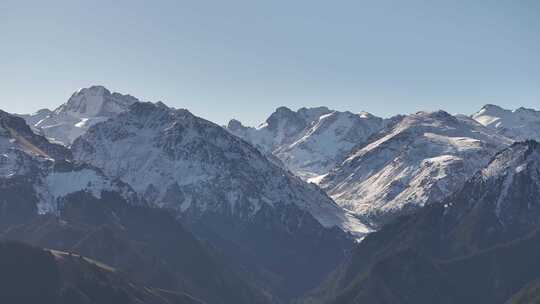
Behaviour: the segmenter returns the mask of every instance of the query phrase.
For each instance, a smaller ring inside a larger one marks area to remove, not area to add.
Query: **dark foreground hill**
[[[33,304],[37,303],[52,304],[91,304],[96,303],[135,304],[143,303],[148,304],[202,304],[202,302],[186,295],[147,287],[138,285],[126,279],[114,269],[81,256],[63,252],[50,251],[16,242],[0,242],[0,303]]]
[[[263,293],[247,283],[228,267],[226,261],[197,240],[178,223],[167,211],[155,208],[128,205],[117,193],[103,193],[100,200],[85,192],[77,192],[66,197],[58,215],[40,215],[28,222],[8,228],[3,235],[4,239],[21,241],[41,247],[77,253],[112,266],[137,283],[157,288],[185,292],[209,303],[268,303],[269,301]]]

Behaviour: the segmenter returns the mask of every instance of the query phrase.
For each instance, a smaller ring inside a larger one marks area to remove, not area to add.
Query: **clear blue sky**
[[[134,95],[146,100],[163,101],[171,106],[188,108],[196,114],[219,123],[234,117],[252,125],[261,122],[277,107],[283,105],[293,108],[322,105],[355,112],[365,110],[382,116],[443,108],[453,113],[471,113],[487,102],[510,108],[521,106],[540,108],[540,0],[498,1],[359,1],[276,0],[214,1],[79,1],[75,0],[47,1],[1,0],[0,5],[0,108],[12,112],[31,112],[43,107],[53,108],[64,102],[75,89],[101,83],[112,90]]]

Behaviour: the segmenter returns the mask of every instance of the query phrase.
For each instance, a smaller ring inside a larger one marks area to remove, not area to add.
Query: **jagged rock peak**
[[[486,110],[501,111],[505,110],[504,109],[497,105],[491,104],[485,104],[481,109]]]
[[[271,114],[267,120],[269,124],[274,121],[281,119],[288,118],[292,118],[296,117],[296,113],[287,107],[283,106],[282,106],[280,107],[279,107]]]
[[[320,116],[334,112],[335,111],[331,110],[325,106],[318,106],[320,107],[305,108],[307,107],[300,108],[297,112],[303,119],[309,122],[315,120]]]
[[[267,120],[267,122],[269,125],[274,122],[281,120],[298,120],[304,123],[308,123],[316,119],[322,115],[329,114],[333,111],[324,106],[318,107],[309,108],[303,107],[295,111],[294,111],[287,107],[281,106],[276,109],[270,116]]]
[[[421,116],[428,117],[436,119],[450,119],[454,118],[454,116],[447,112],[443,110],[439,110],[435,111],[420,111],[416,113],[416,115]]]
[[[538,113],[540,112],[532,108],[520,107],[519,108],[515,110],[515,112],[520,113],[520,112],[523,113],[530,113],[535,114],[533,113]]]
[[[133,115],[140,118],[149,119],[155,124],[164,123],[168,123],[172,120],[177,121],[185,121],[183,122],[193,121],[196,117],[189,110],[185,109],[176,109],[169,107],[162,102],[158,102],[154,103],[150,102],[136,102],[123,114],[128,115]],[[203,119],[199,119],[202,121]]]
[[[67,102],[59,107],[55,111],[56,114],[69,114],[76,117],[83,117],[110,116],[126,110],[131,105],[140,100],[130,95],[126,95],[114,92],[113,93],[103,86],[99,85],[95,85],[87,88],[80,89],[73,93]]]
[[[90,93],[91,94],[99,94],[103,95],[107,94],[111,94],[111,92],[105,87],[101,85],[93,85],[87,88],[81,88],[74,92],[72,96],[72,97],[77,95]]]
[[[531,139],[540,140],[540,111],[523,107],[513,110],[509,110],[493,105],[487,105],[471,116],[475,120],[486,127],[496,131],[498,133],[514,140],[521,141]]]
[[[357,114],[362,118],[368,118],[366,119],[372,118],[376,118],[376,116],[366,111],[361,111],[361,112]]]

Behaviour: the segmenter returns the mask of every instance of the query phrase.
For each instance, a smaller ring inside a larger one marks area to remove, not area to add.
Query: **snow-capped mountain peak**
[[[488,104],[483,107],[471,117],[483,125],[493,130],[499,134],[503,135],[518,141],[530,139],[540,140],[540,111],[523,107],[513,110],[507,110],[495,105]]]
[[[78,137],[86,132],[90,126],[106,120],[113,117],[126,110],[139,100],[132,96],[109,91],[108,89],[102,86],[93,86],[80,89],[73,93],[67,102],[61,105],[53,111],[46,109],[30,115],[18,115],[26,120],[29,125],[37,132],[43,134],[52,141],[61,143],[68,146]]]
[[[382,128],[385,121],[366,112],[357,114],[335,111],[325,107],[304,108],[294,111],[286,107],[279,107],[265,122],[256,128],[246,127],[236,120],[231,120],[227,127],[228,131],[251,143],[271,158],[277,158],[290,170],[301,178],[308,180],[326,173],[334,166],[341,157],[353,147],[366,141],[368,137]]]
[[[325,106],[318,106],[320,107],[305,108],[307,107],[300,108],[297,112],[298,114],[308,124],[315,121],[320,118],[323,114],[324,115],[328,114],[334,111]]]
[[[357,114],[362,118],[363,118],[367,119],[377,117],[375,116],[374,115],[370,113],[365,111],[361,111],[361,112]]]
[[[120,114],[114,119],[93,127],[73,144],[73,151],[76,159],[104,169],[107,175],[120,179],[129,184],[149,201],[154,202],[159,205],[177,210],[181,213],[189,212],[201,216],[208,212],[226,213],[242,218],[248,218],[256,215],[262,209],[291,204],[311,213],[325,227],[337,226],[351,232],[364,233],[368,231],[356,219],[336,205],[318,189],[304,183],[270,162],[255,148],[227,132],[223,128],[192,114],[187,110],[169,108],[163,104],[143,103],[136,103],[127,111]]]
[[[127,109],[131,105],[140,100],[132,96],[118,93],[111,93],[107,88],[97,85],[86,88],[79,89],[78,91],[74,92],[67,102],[59,107],[55,111],[56,114],[67,114],[78,118],[101,117],[108,117],[113,116]]]
[[[265,266],[276,272],[275,265],[316,248],[329,253],[314,257],[314,262],[308,266],[318,271],[331,269],[342,256],[345,248],[351,245],[351,238],[347,231],[359,239],[372,230],[349,212],[335,204],[327,195],[314,185],[308,184],[268,160],[260,151],[216,124],[198,117],[184,109],[171,109],[162,104],[136,103],[126,111],[102,123],[95,125],[73,143],[72,148],[76,161],[102,168],[106,175],[120,180],[133,187],[136,192],[157,207],[169,210],[202,238],[213,240],[225,251],[234,256],[248,253],[248,260],[254,256],[264,256]],[[277,273],[285,277],[287,284],[296,281],[289,274],[306,270],[302,263],[295,261],[291,267],[278,269]],[[320,241],[324,239],[330,240],[330,244]]]

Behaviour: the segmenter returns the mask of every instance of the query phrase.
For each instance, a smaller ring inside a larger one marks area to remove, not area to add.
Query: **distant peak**
[[[165,108],[169,109],[169,108],[166,104],[161,101],[159,101],[155,103],[155,106],[159,108]]]
[[[85,88],[81,88],[76,91],[72,94],[72,99],[74,96],[87,94],[98,95],[110,95],[111,93],[107,88],[101,85],[92,85],[92,86]]]
[[[482,108],[482,109],[487,110],[496,110],[500,111],[501,110],[505,110],[499,106],[492,104],[485,104]]]
[[[358,113],[358,117],[359,116],[362,118],[372,118],[376,117],[374,115],[370,113],[365,111],[360,111],[362,112]]]
[[[102,116],[109,117],[126,110],[131,105],[139,100],[133,96],[120,94],[121,93],[113,93],[103,86],[99,85],[94,85],[89,87],[80,89],[73,93],[67,102],[55,110],[55,113],[60,114],[66,114],[80,118],[84,118]]]
[[[160,101],[155,103],[151,102],[136,102],[129,108],[129,112],[139,117],[148,117],[152,115],[160,115],[165,114],[171,117],[182,118],[187,118],[195,116],[186,109],[176,109],[169,107],[165,104]]]
[[[452,119],[455,117],[454,116],[447,112],[443,110],[439,110],[435,111],[420,111],[415,114],[419,116],[434,118],[435,119]]]
[[[515,112],[520,113],[532,113],[537,114],[535,113],[540,113],[540,111],[530,108],[520,107],[519,108],[515,110]]]
[[[303,107],[298,110],[298,112],[302,112],[323,111],[329,112],[331,111],[328,107],[324,106],[321,106],[317,107]]]
[[[234,119],[231,119],[228,123],[227,125],[227,129],[234,131],[240,129],[244,127],[242,123],[238,120]]]
[[[287,113],[294,112],[291,109],[285,106],[281,106],[277,108],[276,107],[275,113]]]
[[[52,114],[52,111],[51,110],[44,108],[46,109],[41,109],[36,112],[35,114],[38,115],[45,115]]]
[[[287,107],[283,106],[280,107],[278,107],[270,116],[267,121],[279,120],[284,118],[289,117],[295,116],[298,114],[296,113]]]
[[[499,106],[492,104],[484,104],[486,105],[482,106],[480,110],[472,115],[473,118],[483,116],[489,116],[498,117],[510,112],[512,111],[503,108]]]
[[[336,111],[331,110],[328,108],[324,106],[318,106],[320,107],[305,108],[305,107],[298,110],[297,112],[305,121],[309,123],[309,122],[318,120],[318,118],[324,115],[329,114]]]
[[[442,117],[449,118],[447,117],[452,117],[454,116],[449,113],[443,110],[439,110],[437,111],[432,112],[432,115],[438,117]]]
[[[110,92],[105,86],[101,85],[93,85],[89,87],[88,86],[87,90],[92,91],[109,92]]]
[[[195,117],[195,115],[189,111],[190,110],[184,108],[174,109],[170,108],[166,106],[164,106],[168,109],[174,110],[177,116],[188,117],[193,118],[191,117]]]
[[[475,114],[472,116],[485,115],[494,115],[496,116],[501,115],[506,112],[508,112],[509,111],[499,106],[492,104],[486,104]]]

